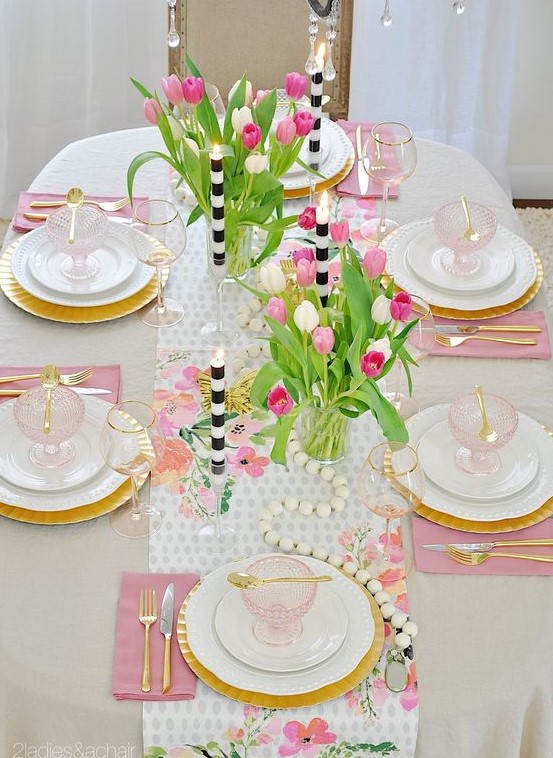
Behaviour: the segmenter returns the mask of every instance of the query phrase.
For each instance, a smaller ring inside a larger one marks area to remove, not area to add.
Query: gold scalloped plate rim
[[[38,525],[60,525],[77,523],[93,519],[111,512],[129,500],[132,494],[130,478],[113,492],[107,496],[93,503],[60,511],[37,511],[7,504],[0,502],[0,515],[13,520]],[[139,488],[144,482],[146,477],[140,477],[138,483]]]
[[[11,302],[23,310],[33,315],[49,320],[67,323],[96,323],[116,319],[137,311],[155,298],[157,293],[157,280],[154,272],[150,281],[143,289],[131,296],[110,304],[98,306],[65,306],[49,302],[38,298],[26,291],[17,281],[13,275],[11,268],[11,260],[13,253],[24,237],[22,236],[14,241],[5,251],[0,261],[0,288]],[[165,284],[169,273],[165,269],[163,278]]]
[[[544,274],[542,262],[536,252],[532,249],[536,267],[536,278],[530,287],[518,298],[508,303],[478,310],[461,310],[439,306],[429,303],[433,315],[439,317],[460,320],[477,320],[491,318],[506,315],[518,310],[529,303],[537,294],[543,282]],[[394,283],[394,291],[399,292],[404,291],[403,289]],[[387,275],[382,279],[386,282],[390,282],[391,277]]]
[[[344,694],[356,686],[370,674],[381,655],[384,645],[384,625],[379,606],[366,588],[349,575],[342,571],[341,573],[356,584],[367,596],[375,626],[375,634],[371,646],[354,669],[344,677],[323,687],[308,692],[290,695],[276,695],[245,690],[233,686],[220,679],[197,660],[188,643],[186,631],[185,614],[188,600],[201,585],[201,581],[194,587],[184,601],[179,611],[177,622],[177,640],[183,658],[199,679],[219,693],[232,699],[252,705],[270,708],[290,708],[314,705],[334,699]]]
[[[355,154],[352,146],[350,155],[342,169],[333,176],[316,184],[315,191],[317,193],[331,188],[339,183],[350,173],[353,167],[355,159]],[[308,196],[310,192],[309,186],[286,190],[284,188],[284,199],[294,199]]]

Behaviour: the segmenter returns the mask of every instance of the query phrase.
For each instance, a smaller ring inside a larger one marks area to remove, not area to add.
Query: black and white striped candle
[[[313,128],[309,136],[309,144],[308,161],[310,166],[318,171],[320,161],[321,141],[321,127],[322,105],[323,85],[324,45],[322,45],[316,57],[317,63],[317,71],[311,76],[310,105],[311,113],[315,120]]]
[[[328,258],[329,236],[329,219],[328,196],[326,191],[323,191],[320,202],[316,209],[316,281],[318,293],[323,306],[326,306],[328,295]]]
[[[225,365],[222,351],[219,351],[210,363],[211,371],[211,459],[210,463],[211,473],[218,476],[224,475],[226,467],[225,448]]]
[[[214,145],[211,153],[210,151],[211,185],[211,206],[212,228],[212,248],[213,264],[219,271],[223,271],[226,262],[225,245],[225,223],[223,158],[218,145]]]

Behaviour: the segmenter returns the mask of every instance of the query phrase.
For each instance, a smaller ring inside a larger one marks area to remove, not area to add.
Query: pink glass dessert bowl
[[[439,240],[447,249],[442,253],[440,262],[443,268],[450,273],[463,277],[474,274],[480,269],[481,259],[476,253],[490,243],[495,235],[497,227],[497,222],[495,214],[485,206],[471,201],[467,201],[470,223],[477,239],[468,239],[466,235],[468,227],[467,218],[463,209],[462,203],[458,201],[444,205],[435,212],[433,218],[434,231]]]
[[[108,228],[108,220],[104,213],[93,207],[84,205],[75,210],[75,219],[74,242],[69,244],[69,236],[72,212],[68,207],[63,207],[49,214],[45,225],[47,233],[57,251],[63,253],[67,256],[61,264],[61,270],[66,277],[77,282],[89,279],[96,275],[99,270],[99,261],[91,254],[99,247],[100,243]]]

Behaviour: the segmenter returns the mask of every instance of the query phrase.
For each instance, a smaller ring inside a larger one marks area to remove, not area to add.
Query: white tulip
[[[252,85],[250,81],[246,79],[245,101],[245,105],[251,105],[253,97]],[[241,80],[237,80],[230,90],[228,96],[228,102],[230,100],[240,84]]]
[[[268,293],[272,295],[276,295],[282,292],[286,287],[287,282],[281,267],[274,264],[270,263],[260,268],[260,272],[261,284]]]
[[[181,139],[184,133],[184,128],[180,120],[173,116],[169,115],[168,120],[171,131],[172,136],[175,141],[177,141]]]
[[[371,316],[374,322],[381,325],[389,322],[391,318],[390,313],[390,300],[384,295],[379,295],[374,301],[371,310]]]
[[[237,134],[241,134],[245,124],[250,123],[254,120],[252,114],[250,107],[244,106],[243,107],[234,109],[231,115],[231,123],[234,130]]]
[[[294,322],[300,331],[311,333],[319,324],[319,316],[316,308],[310,301],[304,300],[296,309],[293,316]]]
[[[383,337],[371,343],[369,349],[381,352],[385,358],[385,362],[391,357],[392,353],[389,337]]]
[[[260,174],[267,168],[268,164],[268,156],[257,153],[251,153],[245,160],[244,164],[247,171],[251,174]]]
[[[197,158],[199,159],[200,153],[199,147],[197,143],[192,139],[184,136],[184,140],[189,148],[190,148]]]

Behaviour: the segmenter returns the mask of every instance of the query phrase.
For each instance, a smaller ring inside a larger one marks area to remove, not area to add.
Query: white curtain
[[[376,121],[393,120],[409,123],[415,135],[454,145],[471,153],[493,174],[510,196],[510,188],[506,165],[521,0],[465,0],[466,11],[461,15],[454,13],[452,0],[391,0],[393,25],[383,29],[379,20],[385,0],[356,0],[355,7],[351,78],[350,118]]]
[[[68,143],[91,135],[145,124],[142,112],[142,99],[129,80],[131,76],[154,88],[167,69],[167,3],[163,0],[0,0],[0,217],[10,217],[15,208],[19,191],[25,189],[47,161]]]

